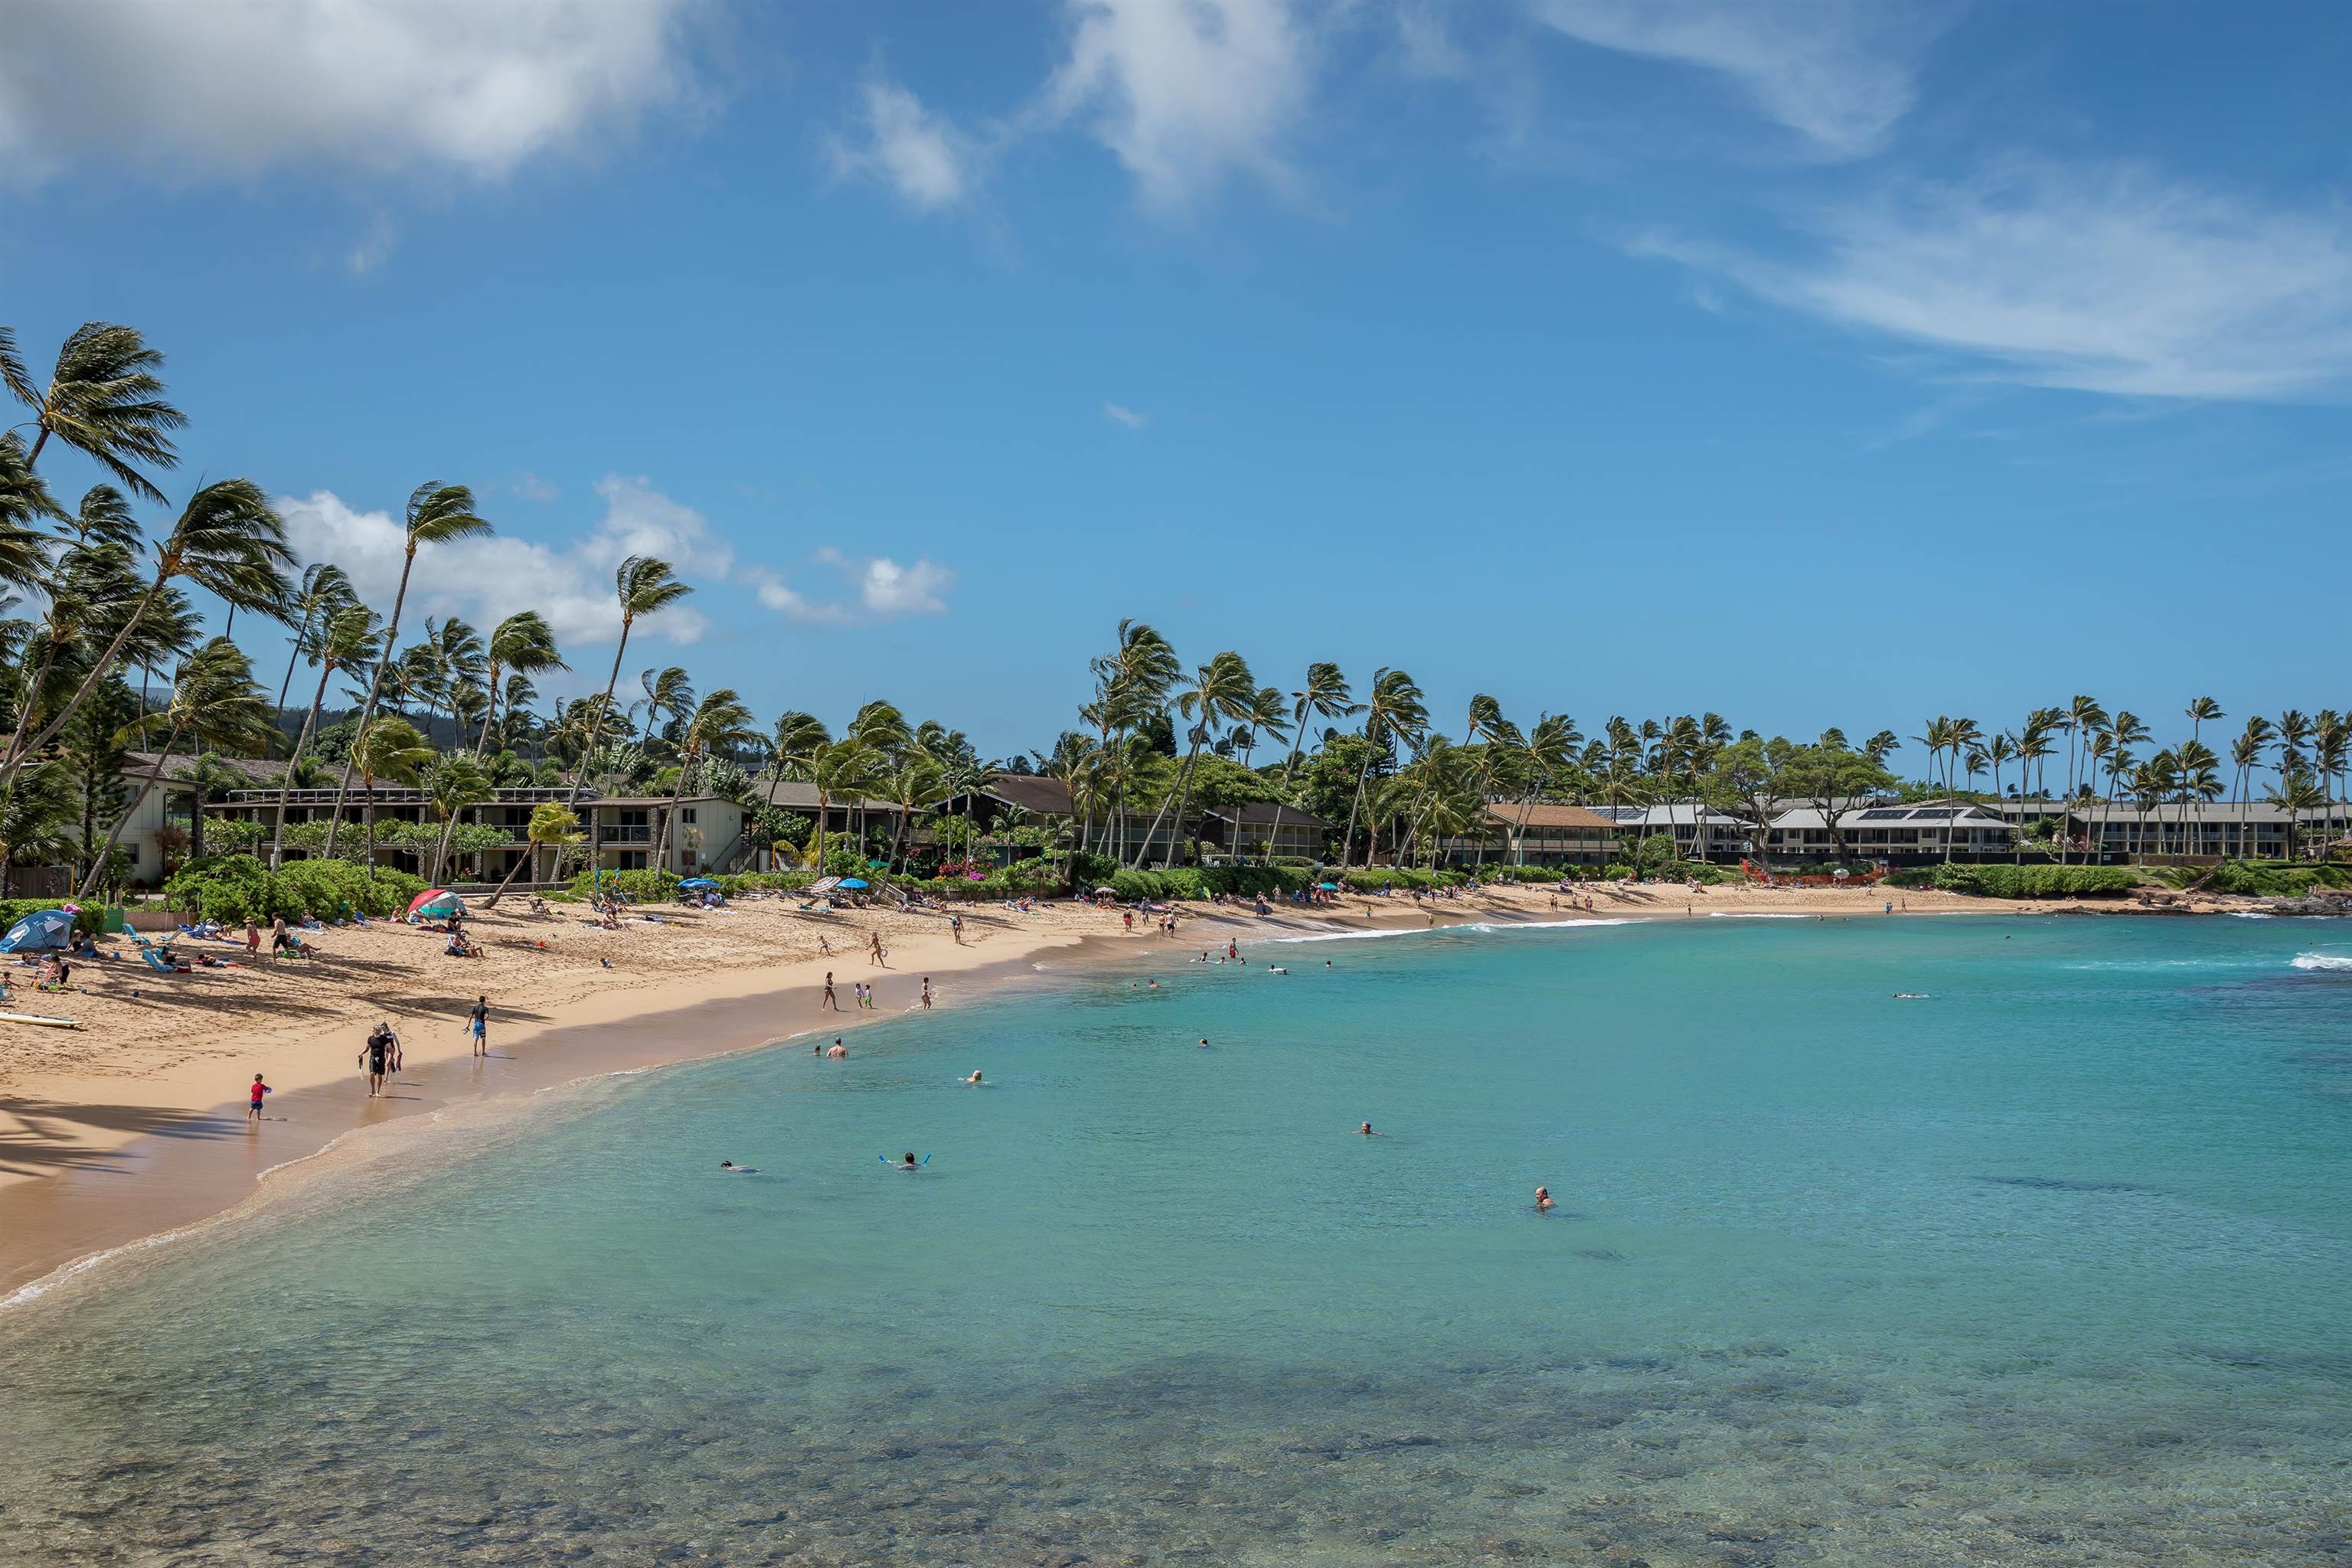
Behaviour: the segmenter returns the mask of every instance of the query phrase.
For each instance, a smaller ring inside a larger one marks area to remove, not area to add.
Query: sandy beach
[[[966,905],[961,945],[939,911],[803,913],[792,900],[761,900],[712,911],[651,910],[615,932],[583,922],[573,905],[534,917],[513,900],[472,921],[482,959],[448,958],[440,935],[389,923],[323,932],[320,959],[246,962],[240,944],[198,944],[237,965],[172,976],[151,972],[119,938],[109,959],[76,965],[70,994],[20,993],[20,1009],[77,1018],[79,1030],[7,1025],[0,1034],[0,1297],[80,1258],[205,1219],[252,1195],[257,1181],[354,1132],[609,1072],[702,1057],[905,1015],[927,974],[944,1012],[1032,969],[1042,955],[1090,942],[1105,958],[1166,944],[1147,924],[1125,932],[1118,911],[1062,901],[1023,913],[998,906]],[[1625,888],[1593,885],[1594,917],[1671,920],[1748,915],[1870,916],[1894,914],[2122,912],[2133,906],[1990,900],[1922,890]],[[1203,946],[1278,931],[1392,928],[1576,919],[1542,886],[1480,890],[1430,905],[1357,896],[1323,911],[1185,909],[1180,918]],[[406,1060],[387,1096],[369,1099],[355,1059],[363,1036],[381,1018],[401,1031]],[[478,994],[491,1008],[490,1057],[475,1057],[463,1021]],[[272,1086],[264,1120],[248,1122],[244,1089],[257,1071]],[[843,1012],[824,1011],[821,986],[831,971]],[[856,1011],[852,986],[873,984],[876,1008]],[[872,964],[866,944],[878,931],[887,967]]]

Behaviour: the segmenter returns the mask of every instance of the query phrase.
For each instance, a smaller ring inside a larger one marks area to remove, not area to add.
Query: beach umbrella
[[[0,939],[0,952],[21,952],[57,950],[68,949],[75,913],[64,909],[46,909],[33,911],[11,926]]]
[[[855,878],[846,878],[839,881],[838,886],[845,889],[861,889],[868,887],[868,883],[865,879]]]
[[[706,877],[697,877],[683,879],[678,885],[683,889],[717,889],[719,885],[717,879]]]
[[[1104,885],[1097,888],[1094,892],[1098,896],[1103,895],[1116,895],[1117,890],[1113,886]]]
[[[824,876],[809,884],[807,890],[812,893],[822,893],[831,889],[839,884],[840,879],[835,876]]]
[[[406,918],[411,923],[425,918],[443,919],[466,913],[466,906],[458,896],[446,889],[427,889],[417,896],[407,908]]]

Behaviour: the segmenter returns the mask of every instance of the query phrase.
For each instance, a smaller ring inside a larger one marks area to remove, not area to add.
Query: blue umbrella
[[[713,879],[706,877],[698,877],[684,879],[677,885],[682,889],[717,888],[720,885]]]
[[[842,879],[836,886],[846,889],[866,889],[869,884],[863,879],[855,878],[847,878]]]
[[[9,928],[4,936],[0,936],[0,952],[12,952],[68,949],[74,919],[73,912],[60,909],[47,909],[33,911]]]

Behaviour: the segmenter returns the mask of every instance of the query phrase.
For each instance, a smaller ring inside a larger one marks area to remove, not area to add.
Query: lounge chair
[[[187,973],[193,972],[193,966],[176,963],[145,936],[133,936],[134,942],[150,969],[161,973]]]

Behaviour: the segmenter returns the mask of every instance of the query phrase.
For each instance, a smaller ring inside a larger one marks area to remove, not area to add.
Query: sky
[[[1411,670],[1443,722],[1486,691],[1516,720],[1714,711],[1769,733],[1917,731],[1937,712],[2000,728],[2084,691],[2177,732],[2189,698],[2210,694],[2231,716],[2352,705],[2346,679],[2352,222],[2346,197],[2352,11],[2319,5],[1776,5],[1571,0],[1108,0],[777,7],[704,0],[13,3],[0,79],[0,315],[37,365],[85,319],[138,325],[191,418],[166,493],[245,474],[277,496],[303,558],[335,561],[388,606],[404,499],[425,479],[469,483],[497,537],[423,553],[408,616],[546,611],[575,671],[549,690],[597,689],[613,659],[612,566],[628,552],[660,554],[698,591],[633,639],[623,681],[657,664],[838,723],[875,696],[964,730],[990,755],[1051,744],[1124,616],[1159,626],[1190,667],[1229,647],[1285,689],[1316,659]],[[66,452],[42,468],[68,499],[100,476]],[[268,627],[248,641],[265,675],[288,656]]]

